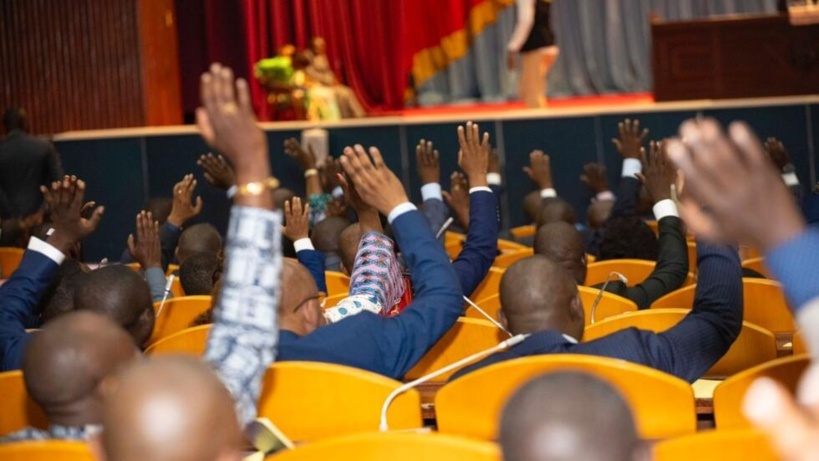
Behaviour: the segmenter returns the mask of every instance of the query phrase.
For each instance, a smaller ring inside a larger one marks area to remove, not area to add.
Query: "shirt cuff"
[[[788,173],[786,173],[782,174],[782,178],[786,185],[789,186],[798,186],[800,183],[798,178],[796,174],[792,172]]]
[[[642,173],[642,162],[638,159],[628,158],[624,159],[622,167],[622,177],[635,177],[636,173]]]
[[[389,212],[388,217],[388,223],[390,224],[401,215],[408,212],[412,211],[417,210],[416,206],[410,202],[405,202],[395,207],[392,211]]]
[[[613,201],[617,200],[615,195],[612,191],[607,190],[597,193],[595,197],[597,201]]]
[[[343,197],[344,193],[342,188],[340,186],[336,186],[332,191],[331,194],[334,198],[338,198]]]
[[[28,249],[42,254],[50,259],[59,265],[64,261],[65,255],[60,251],[46,242],[36,237],[31,237],[29,242]]]
[[[234,185],[227,189],[226,194],[228,198],[229,199],[233,199],[238,189],[239,188],[235,185]]]
[[[493,173],[495,172],[491,173],[487,173],[486,178],[488,184],[491,185],[502,185],[502,176],[498,173]]]
[[[440,183],[429,183],[421,186],[421,193],[423,201],[431,199],[437,199],[443,201],[442,191]]]
[[[294,248],[297,253],[304,250],[313,250],[315,249],[310,238],[302,238],[294,241]]]
[[[656,220],[659,221],[664,218],[670,216],[679,217],[678,211],[676,205],[674,201],[670,199],[665,199],[656,203],[653,207],[653,212]]]
[[[488,187],[484,186],[481,186],[477,187],[473,187],[469,189],[469,193],[471,194],[476,192],[480,192],[482,191],[492,193],[492,190]]]
[[[551,188],[541,189],[540,194],[541,198],[553,198],[557,197],[557,193],[555,189],[553,188]]]

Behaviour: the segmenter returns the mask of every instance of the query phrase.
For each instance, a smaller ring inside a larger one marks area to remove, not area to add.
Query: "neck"
[[[101,424],[101,405],[92,396],[80,401],[65,405],[44,408],[45,412],[50,424],[66,426],[78,427],[95,424]]]

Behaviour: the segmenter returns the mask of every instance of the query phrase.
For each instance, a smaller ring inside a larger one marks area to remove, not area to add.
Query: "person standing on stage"
[[[516,66],[516,54],[520,52],[521,62],[521,70],[519,80],[519,98],[529,107],[543,107],[547,105],[546,99],[547,87],[546,78],[559,54],[559,49],[555,43],[555,36],[550,25],[550,12],[552,0],[516,0],[517,10],[517,20],[516,25],[507,47],[507,60],[509,69],[513,70]]]

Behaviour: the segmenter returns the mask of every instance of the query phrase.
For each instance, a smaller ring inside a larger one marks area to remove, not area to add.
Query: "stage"
[[[748,121],[761,136],[776,136],[784,142],[789,151],[801,182],[806,185],[816,183],[816,156],[819,131],[819,95],[731,100],[706,100],[655,103],[648,93],[551,100],[549,108],[530,110],[516,104],[461,105],[409,110],[377,117],[325,123],[301,122],[262,123],[270,144],[273,169],[283,186],[304,193],[302,174],[296,164],[282,153],[283,140],[299,136],[302,129],[321,127],[329,132],[330,154],[338,156],[344,146],[356,143],[379,146],[388,164],[407,184],[413,200],[420,200],[419,184],[415,170],[414,148],[420,138],[432,140],[442,154],[442,184],[448,188],[448,175],[457,168],[457,125],[469,120],[481,123],[481,129],[489,132],[501,158],[502,172],[507,190],[501,201],[503,225],[507,227],[523,224],[521,199],[532,187],[521,170],[528,162],[528,153],[534,149],[542,149],[551,156],[555,183],[558,193],[572,203],[583,218],[590,195],[578,178],[585,163],[598,162],[608,165],[610,186],[615,189],[621,161],[610,140],[616,135],[617,122],[626,117],[637,118],[651,130],[651,139],[659,139],[674,135],[681,121],[699,114],[715,117],[724,123],[739,119]],[[133,217],[149,196],[168,195],[174,183],[187,173],[196,173],[205,207],[201,218],[225,230],[229,203],[224,195],[207,185],[195,163],[197,157],[208,150],[193,126],[172,126],[72,132],[62,133],[54,137],[66,171],[88,180],[88,198],[106,206],[106,215],[96,237],[86,243],[86,255],[91,260],[107,257],[113,260],[118,258],[133,227]]]

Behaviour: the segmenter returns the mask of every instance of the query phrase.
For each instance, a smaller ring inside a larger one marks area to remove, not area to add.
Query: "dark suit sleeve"
[[[415,292],[413,301],[401,314],[394,317],[384,318],[369,312],[363,312],[338,322],[319,328],[309,335],[299,339],[293,348],[281,347],[279,356],[284,360],[310,360],[336,363],[364,369],[399,380],[454,324],[461,313],[463,304],[457,277],[443,248],[437,244],[427,222],[419,212],[411,211],[400,215],[392,224],[398,246],[402,248],[404,259],[410,271]]]
[[[319,251],[305,249],[297,252],[297,258],[300,263],[307,268],[317,284],[318,290],[322,292],[327,293],[324,262],[324,255]]]
[[[25,330],[26,324],[31,318],[38,316],[37,308],[40,298],[54,278],[59,265],[46,256],[36,251],[27,250],[19,267],[0,288],[0,361],[0,371],[16,370],[21,367],[24,348],[31,337]]]
[[[670,329],[660,334],[631,328],[588,343],[582,343],[571,348],[568,352],[604,356],[622,359],[646,365],[674,375],[691,382],[697,380],[726,353],[740,332],[743,318],[743,294],[740,262],[736,248],[712,245],[698,241],[699,282],[696,291],[693,309],[682,321]]]
[[[666,294],[677,289],[684,283],[688,273],[689,267],[686,241],[681,220],[673,216],[666,216],[659,221],[659,251],[657,265],[649,278],[634,287],[628,288],[626,296],[637,304],[639,309],[646,309],[655,301]]]
[[[636,177],[621,177],[618,185],[618,189],[615,202],[609,220],[620,217],[635,216],[637,213],[637,204],[639,200],[639,195],[642,184]]]
[[[46,158],[47,165],[44,171],[48,172],[43,184],[49,184],[62,178],[64,173],[59,156],[54,145],[49,142],[48,145],[49,146]]]
[[[450,216],[450,211],[447,205],[441,200],[437,198],[431,198],[423,201],[422,212],[428,222],[433,234],[437,234],[446,221]],[[443,244],[445,239],[445,235],[443,232],[438,240]]]
[[[182,230],[170,223],[166,222],[160,227],[159,233],[162,255],[162,265],[163,271],[167,272],[170,263],[175,260],[175,253]]]
[[[477,191],[470,194],[470,221],[464,246],[460,254],[452,264],[458,277],[462,291],[465,296],[470,296],[486,276],[497,255],[498,224],[497,205],[497,199],[494,193],[483,191]]]

